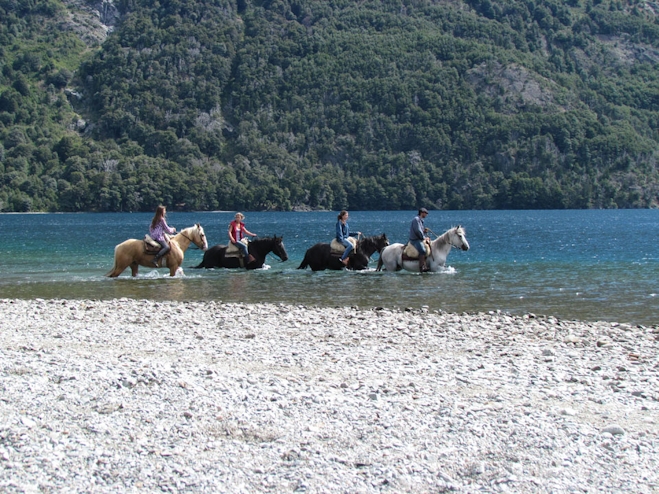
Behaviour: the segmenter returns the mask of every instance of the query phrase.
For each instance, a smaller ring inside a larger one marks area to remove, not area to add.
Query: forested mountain
[[[656,207],[659,202],[657,147],[659,136],[659,2],[603,0],[0,0],[0,211],[153,211],[158,204],[193,210],[415,209],[420,206],[439,209]]]

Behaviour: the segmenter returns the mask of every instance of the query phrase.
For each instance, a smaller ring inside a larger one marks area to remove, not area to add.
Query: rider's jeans
[[[416,248],[420,255],[425,255],[425,249],[423,243],[423,241],[418,239],[413,239],[415,240],[410,239],[410,243]]]
[[[341,258],[341,260],[344,260],[349,255],[353,248],[353,245],[348,240],[344,239],[342,242],[342,243],[346,248]]]
[[[240,250],[245,258],[247,258],[249,255],[248,249],[246,245],[245,247],[245,244],[241,242],[234,242],[233,245],[237,246]]]
[[[169,252],[170,248],[169,244],[165,241],[161,241],[157,241],[161,246],[161,250],[157,253],[156,257],[159,259],[161,258]]]

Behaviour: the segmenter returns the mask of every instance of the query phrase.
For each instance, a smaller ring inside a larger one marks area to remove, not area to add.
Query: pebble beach
[[[157,302],[145,300],[0,300],[0,490],[4,492],[308,492],[312,493],[429,492],[659,492],[659,328],[606,322],[565,321],[549,316],[494,313],[454,314],[420,308],[401,310],[210,302]]]

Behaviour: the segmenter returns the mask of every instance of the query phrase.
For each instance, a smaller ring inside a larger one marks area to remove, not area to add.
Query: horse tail
[[[117,268],[117,251],[118,245],[116,245],[114,251],[114,263],[112,269],[103,276],[108,277],[116,277],[117,275],[118,274],[113,274],[116,272]]]
[[[378,261],[376,269],[376,271],[381,271],[383,264],[382,256],[381,255],[381,251],[380,254],[378,257]]]
[[[303,260],[297,269],[305,269],[308,267],[309,263],[307,259],[307,254],[305,254],[305,256]]]

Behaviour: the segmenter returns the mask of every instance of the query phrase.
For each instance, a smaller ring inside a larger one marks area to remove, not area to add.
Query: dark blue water
[[[117,280],[103,277],[113,264],[113,247],[127,238],[142,238],[147,231],[152,214],[1,214],[0,221],[3,237],[0,247],[0,298],[86,298],[103,299],[123,297],[159,300],[212,300],[253,302],[280,302],[311,305],[407,308],[426,306],[451,312],[501,311],[519,314],[530,312],[570,319],[617,321],[648,325],[659,324],[659,210],[593,210],[585,211],[501,211],[431,212],[425,223],[437,235],[458,224],[464,225],[471,248],[468,252],[453,250],[447,259],[447,271],[433,274],[358,272],[313,272],[296,270],[307,248],[316,243],[332,240],[337,212],[285,213],[246,213],[246,227],[261,236],[282,235],[290,258],[285,264],[269,258],[270,269],[248,272],[240,270],[200,270],[188,269],[201,261],[202,251],[190,249],[185,253],[185,276],[169,279],[166,271],[141,268],[138,278],[131,278],[129,269]],[[392,242],[404,242],[414,212],[350,212],[350,227],[367,235],[387,234]],[[228,225],[234,212],[200,213],[169,212],[168,222],[180,229],[198,222],[205,228],[210,244],[226,243]]]

